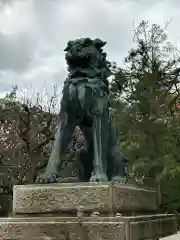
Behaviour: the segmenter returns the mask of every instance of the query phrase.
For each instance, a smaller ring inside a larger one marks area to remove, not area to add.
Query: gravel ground
[[[159,239],[161,240],[180,240],[180,233],[174,235],[167,237]]]

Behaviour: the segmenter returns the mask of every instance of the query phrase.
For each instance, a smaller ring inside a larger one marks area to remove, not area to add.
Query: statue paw
[[[44,173],[46,174],[43,174],[37,177],[36,182],[36,183],[43,184],[55,183],[58,182],[58,175],[56,173],[48,174]]]
[[[108,180],[107,176],[105,175],[92,175],[90,179],[90,182],[107,182]]]
[[[124,177],[116,176],[112,178],[111,181],[117,183],[126,183],[126,178]]]

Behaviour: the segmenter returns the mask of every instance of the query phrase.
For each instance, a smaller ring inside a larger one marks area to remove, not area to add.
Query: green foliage
[[[128,55],[125,59],[125,68],[118,68],[114,63],[113,74],[113,79],[111,85],[111,97],[113,101],[112,107],[114,107],[114,116],[119,135],[119,143],[129,159],[128,173],[130,177],[136,178],[141,180],[145,177],[149,177],[153,178],[164,187],[168,181],[169,188],[175,187],[177,188],[167,193],[162,186],[164,206],[170,211],[174,211],[180,203],[180,189],[177,191],[178,184],[174,183],[180,179],[180,171],[176,171],[180,166],[180,129],[179,110],[177,107],[180,95],[179,89],[180,59],[177,50],[167,40],[167,36],[165,33],[165,29],[161,29],[160,26],[153,24],[150,29],[146,21],[142,21],[138,27],[134,31],[134,36],[135,48],[130,50]],[[174,196],[177,201],[169,207]]]
[[[173,169],[166,175],[164,179],[162,179],[161,186],[162,194],[163,210],[167,211],[168,212],[180,212],[180,199],[179,201],[180,196],[179,191],[180,173],[180,166],[177,166],[177,168]]]

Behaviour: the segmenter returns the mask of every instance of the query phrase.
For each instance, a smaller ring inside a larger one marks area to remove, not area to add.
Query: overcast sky
[[[128,50],[132,45],[132,35],[133,21],[137,24],[142,20],[148,20],[150,24],[154,22],[163,26],[167,20],[172,19],[167,31],[170,40],[177,44],[180,39],[180,31],[179,27],[180,17],[180,1],[176,0],[79,0],[0,0],[0,92],[5,92],[10,90],[13,84],[17,84],[21,88],[32,88],[38,91],[43,87],[46,81],[46,85],[58,84],[61,88],[67,73],[63,50],[68,40],[83,37],[101,38],[107,41],[106,50],[108,54],[108,59],[116,62],[122,64],[123,59],[126,55]]]

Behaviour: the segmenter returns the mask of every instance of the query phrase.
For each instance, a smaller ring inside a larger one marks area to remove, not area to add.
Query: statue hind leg
[[[123,155],[121,153],[117,146],[115,146],[112,150],[111,148],[111,153],[108,158],[108,177],[110,181],[120,182],[124,183],[126,181],[125,168],[125,159]],[[112,166],[109,166],[110,165]]]
[[[76,162],[77,160],[77,176],[79,181],[82,182],[89,182],[93,168],[93,162],[92,164],[93,158],[93,154],[90,148],[87,149],[83,147],[79,152],[78,151]]]
[[[120,150],[117,145],[117,141],[116,136],[112,122],[109,119],[109,144],[107,160],[108,178],[109,180],[119,182],[124,182],[126,181],[125,174],[125,161],[126,161],[125,157],[121,154]]]
[[[84,145],[77,154],[77,159],[76,157],[77,165],[78,179],[83,182],[88,182],[91,176],[91,174],[93,170],[93,140],[92,127],[81,124],[80,127],[85,139],[85,143]]]
[[[105,157],[104,156],[103,161],[107,160],[107,172],[108,180],[113,181],[121,182],[125,182],[125,157],[121,154],[120,150],[117,145],[116,136],[113,126],[112,122],[109,120],[108,122],[109,128],[105,133],[104,138],[102,134],[102,141],[103,141],[108,138],[108,142],[106,142],[107,152],[107,158]],[[89,180],[91,176],[91,171],[93,174],[93,163],[92,161],[94,157],[93,140],[93,135],[92,128],[82,125],[80,127],[84,135],[86,144],[85,145],[80,151],[78,154],[77,159],[78,164],[79,168],[79,180],[82,181],[89,181]],[[108,130],[109,134],[107,135]],[[104,117],[103,120],[105,119]]]

